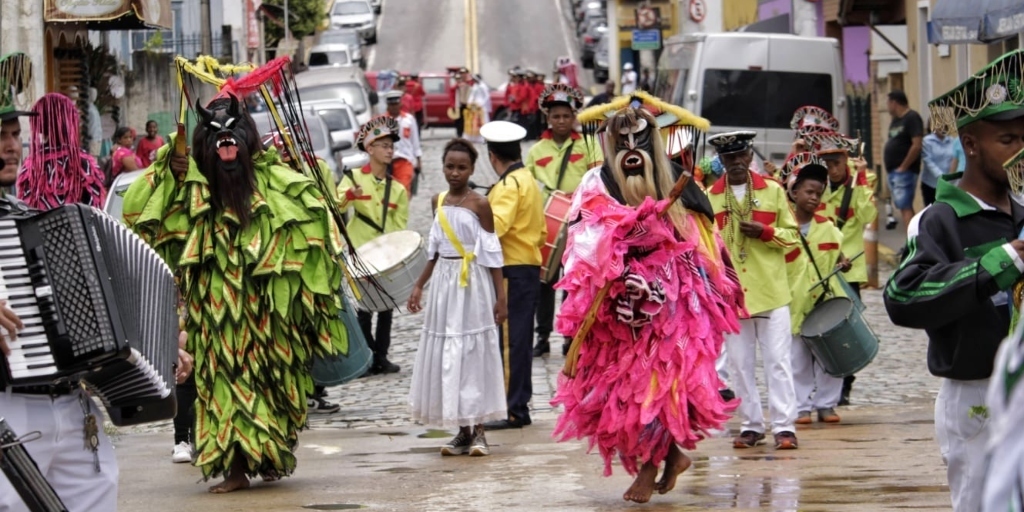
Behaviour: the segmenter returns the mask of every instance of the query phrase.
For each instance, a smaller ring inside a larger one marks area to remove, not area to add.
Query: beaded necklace
[[[726,186],[725,208],[728,216],[726,223],[725,241],[728,247],[732,248],[738,239],[739,244],[737,257],[740,262],[745,262],[747,255],[745,251],[747,237],[740,232],[740,221],[749,220],[754,206],[754,201],[752,191],[752,181],[748,171],[747,179],[745,185],[744,204],[742,208],[735,196],[731,185],[726,182]]]

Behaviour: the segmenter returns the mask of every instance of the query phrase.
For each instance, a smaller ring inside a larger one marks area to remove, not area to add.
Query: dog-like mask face
[[[244,226],[248,223],[250,205],[255,186],[255,169],[252,158],[262,149],[256,124],[234,95],[216,99],[206,108],[197,102],[196,107],[200,123],[193,132],[192,153],[199,170],[208,180],[211,191],[211,204],[219,211],[231,209]]]

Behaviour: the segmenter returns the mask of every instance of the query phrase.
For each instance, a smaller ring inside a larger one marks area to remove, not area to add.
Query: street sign
[[[657,50],[661,48],[661,31],[657,29],[651,30],[633,30],[632,35],[631,48],[636,51],[645,50]]]

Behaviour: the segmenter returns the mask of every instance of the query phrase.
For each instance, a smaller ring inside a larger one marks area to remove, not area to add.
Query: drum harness
[[[555,190],[559,190],[573,150],[575,145],[576,140],[570,138],[571,142],[564,155],[560,164],[559,172],[556,183]]]
[[[387,169],[385,180],[386,180],[383,202],[382,221],[379,225],[360,211],[354,210],[356,217],[358,218],[381,233],[385,233],[385,228],[389,206],[389,202],[392,183],[392,168],[390,163]],[[354,176],[350,170],[348,170],[349,177],[353,182],[355,186]]]
[[[832,295],[832,291],[826,279],[822,276],[804,235],[798,230],[799,235],[803,246],[809,257],[813,268],[814,268],[819,280],[822,284],[824,293],[818,299],[815,303],[815,306],[823,302],[826,296]],[[838,213],[838,218],[835,224],[837,228],[841,231],[846,222],[846,217],[848,213],[852,195],[853,181],[851,176],[847,181],[846,186]]]

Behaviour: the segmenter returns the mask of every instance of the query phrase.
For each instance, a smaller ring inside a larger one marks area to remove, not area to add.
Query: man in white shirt
[[[394,143],[394,154],[392,162],[392,177],[405,187],[410,196],[412,195],[412,182],[415,174],[420,172],[421,166],[422,149],[420,141],[418,126],[415,117],[411,114],[402,110],[401,106],[402,92],[397,90],[392,90],[385,94],[387,109],[387,115],[395,119],[398,123],[400,140]]]
[[[626,95],[631,94],[636,91],[637,85],[637,74],[633,69],[633,64],[628,62],[623,65],[623,71],[621,81],[621,94]]]

